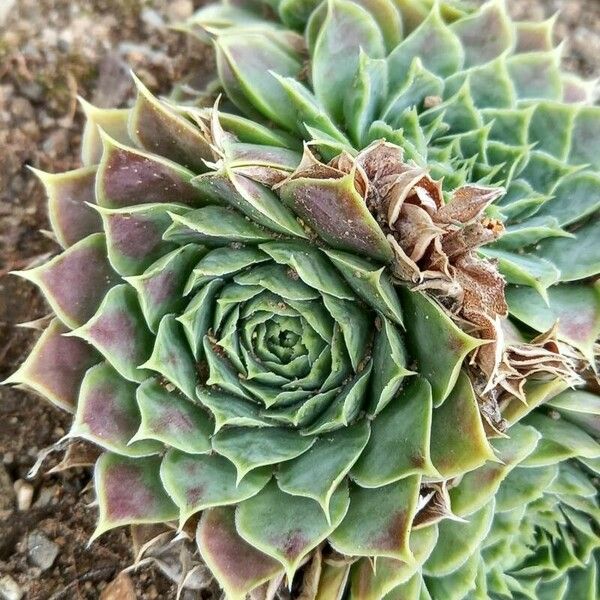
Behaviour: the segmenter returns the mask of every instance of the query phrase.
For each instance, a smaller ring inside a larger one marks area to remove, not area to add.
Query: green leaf
[[[391,592],[395,598],[395,589],[410,580],[420,578],[419,572],[422,565],[434,548],[438,538],[438,532],[436,527],[428,527],[412,531],[409,540],[410,549],[414,560],[410,562],[404,562],[388,558],[377,558],[375,566],[369,557],[365,557],[354,563],[350,576],[350,586],[352,597],[359,597],[364,600],[379,600],[383,598],[389,599],[388,593]],[[414,597],[406,595],[398,595],[398,599],[407,600]]]
[[[430,437],[432,422],[431,388],[425,379],[415,379],[403,390],[398,397],[394,398],[372,422],[371,428],[372,434],[366,447],[351,472],[353,480],[361,486],[372,488],[389,484],[411,475],[420,474],[434,477],[439,476],[431,461],[430,452]]]
[[[198,360],[203,355],[203,347],[202,342],[211,327],[215,310],[215,301],[223,285],[223,279],[214,279],[201,288],[192,298],[187,305],[186,310],[177,319],[183,327],[184,332],[195,359]]]
[[[397,328],[387,318],[382,318],[380,328],[376,334],[373,352],[373,371],[370,384],[370,399],[367,411],[370,416],[375,416],[383,410],[395,397],[405,377],[415,373],[406,369],[407,361],[407,356],[403,340]]]
[[[180,523],[182,527],[192,515],[208,508],[236,504],[257,494],[267,483],[271,477],[270,469],[255,470],[240,482],[237,481],[235,467],[226,459],[217,455],[193,455],[171,448],[164,456],[160,469],[160,477],[166,491],[180,509]]]
[[[191,243],[213,245],[219,245],[233,243],[242,243],[257,244],[268,240],[272,237],[271,233],[259,227],[237,212],[218,206],[209,206],[181,215],[171,214],[173,223],[165,232],[164,239],[178,244]]]
[[[464,51],[460,41],[452,31],[444,22],[439,10],[439,5],[436,4],[422,24],[393,50],[388,57],[391,90],[397,89],[398,84],[403,82],[414,59],[419,58],[426,69],[439,76],[446,77],[455,73],[462,68],[464,60]]]
[[[529,286],[534,288],[546,301],[548,297],[546,290],[560,280],[560,272],[551,262],[533,255],[506,251],[491,247],[487,247],[480,250],[481,254],[487,258],[497,260],[500,273],[504,276],[507,282],[513,284]]]
[[[286,265],[293,269],[303,282],[319,291],[344,300],[353,300],[354,296],[344,281],[338,274],[326,257],[314,246],[297,242],[272,242],[265,244],[261,244],[259,248],[279,264]]]
[[[569,163],[579,165],[589,165],[595,170],[600,169],[600,149],[599,145],[600,133],[600,109],[595,106],[580,108],[576,116],[572,132],[571,143],[571,147],[569,155]]]
[[[461,371],[458,381],[443,405],[434,409],[431,430],[431,458],[434,465],[441,475],[446,479],[459,475],[479,467],[489,460],[496,460],[494,453],[487,439],[477,401],[469,379],[465,373]]]
[[[494,449],[498,453],[499,463],[488,463],[464,475],[459,485],[450,490],[451,503],[453,512],[460,517],[467,517],[493,499],[508,473],[534,451],[541,436],[534,428],[518,424],[510,428],[507,438],[500,438],[493,441]]]
[[[350,88],[357,73],[361,49],[372,58],[382,58],[385,52],[383,35],[372,16],[360,6],[352,2],[344,0],[328,0],[326,16],[320,28],[312,55],[312,83],[316,97],[333,119],[339,122],[343,119],[343,109],[344,99],[339,90]]]
[[[164,377],[184,393],[188,398],[193,399],[197,380],[197,372],[194,360],[180,323],[176,321],[174,315],[166,315],[160,322],[153,350],[150,357],[140,368],[152,369]]]
[[[236,526],[240,535],[253,546],[280,562],[284,566],[290,582],[305,556],[331,534],[339,525],[348,510],[348,493],[345,486],[338,487],[330,502],[330,522],[328,522],[319,504],[312,499],[289,495],[280,490],[275,482],[271,482],[257,495],[243,502],[238,506],[236,516]]]
[[[471,514],[467,522],[444,519],[438,526],[439,534],[437,543],[432,553],[423,567],[424,573],[428,576],[437,578],[449,575],[461,567],[473,555],[479,554],[475,551],[487,535],[492,525],[494,514],[494,504],[493,500],[475,513]]]
[[[345,250],[368,256],[386,263],[394,259],[390,245],[378,224],[369,212],[364,199],[356,190],[354,174],[350,173],[338,179],[315,179],[307,177],[296,177],[283,183],[279,190],[281,200],[289,207],[326,242],[336,249]]]
[[[328,519],[330,519],[329,506],[333,494],[362,452],[370,436],[370,428],[366,420],[362,420],[354,425],[342,428],[317,440],[315,444],[307,451],[297,458],[282,464],[277,475],[278,485],[285,493],[312,498],[319,503]]]
[[[164,255],[149,267],[142,274],[125,278],[138,292],[142,312],[151,331],[156,332],[160,321],[167,313],[179,313],[185,302],[183,296],[184,287],[189,277],[191,270],[203,253],[203,249],[195,244],[189,244]]]
[[[545,202],[536,214],[538,216],[554,216],[561,226],[570,225],[592,214],[600,208],[600,176],[593,172],[585,171],[561,179],[552,193],[552,198]],[[580,236],[577,230],[575,235]]]
[[[487,63],[514,47],[515,40],[514,25],[511,21],[503,1],[496,0],[488,3],[472,14],[452,24],[450,28],[460,39],[465,55],[465,67]]]
[[[367,313],[359,307],[355,301],[340,300],[332,296],[324,295],[323,302],[328,312],[341,329],[345,343],[354,371],[357,371],[360,363],[366,358],[368,345],[372,335],[372,330],[373,324]]]
[[[330,405],[329,408],[318,417],[315,422],[304,428],[301,432],[302,435],[309,435],[325,433],[332,431],[341,427],[345,427],[357,417],[364,405],[369,378],[372,368],[372,362],[369,362],[367,366],[351,380],[342,387],[339,394]]]
[[[223,427],[227,425],[249,427],[270,427],[276,424],[267,417],[262,416],[261,407],[256,403],[228,394],[207,388],[201,387],[196,387],[196,395],[202,404],[209,409],[215,419],[214,430],[215,434]]]
[[[292,128],[295,122],[294,110],[287,100],[287,95],[271,71],[285,77],[297,76],[301,68],[300,57],[289,48],[284,48],[269,37],[252,30],[238,31],[218,36],[215,41],[217,67],[220,79],[229,99],[245,113],[252,116],[258,113],[270,120],[286,128]]]
[[[506,291],[506,295],[510,313],[516,318],[540,333],[547,331],[558,321],[558,338],[574,346],[589,360],[593,362],[593,348],[594,342],[600,334],[600,290],[593,286],[582,284],[564,285],[549,287],[548,294],[549,301],[548,305],[532,288],[516,287],[509,287]]]
[[[598,241],[600,237],[600,218],[592,216],[587,223],[577,229],[574,237],[553,238],[542,241],[536,249],[536,253],[544,259],[554,264],[560,271],[560,280],[564,282],[577,280],[595,276],[600,272],[600,245]]]
[[[399,291],[404,309],[407,338],[407,344],[410,354],[416,358],[418,366],[417,371],[430,381],[433,393],[434,406],[440,406],[449,395],[458,378],[463,360],[473,350],[484,342],[468,335],[461,331],[444,312],[440,306],[420,292],[413,292],[401,286]]]
[[[389,319],[402,326],[402,311],[397,291],[384,267],[378,267],[370,262],[355,255],[335,250],[324,250],[325,254],[329,257],[351,287],[362,300],[372,307],[379,311]]]
[[[344,112],[346,124],[356,147],[363,147],[367,145],[366,135],[371,124],[379,114],[387,95],[387,84],[388,76],[387,61],[383,59],[372,59],[361,50],[359,58],[358,70],[354,84],[348,92],[344,101]]]
[[[536,468],[526,468],[518,467],[512,470],[505,479],[503,484],[499,489],[496,495],[496,508],[497,512],[503,513],[532,502],[542,497],[546,489],[558,475],[558,468],[556,464],[553,464]]]
[[[409,544],[409,536],[419,497],[420,476],[410,476],[390,485],[369,489],[353,485],[350,490],[350,506],[344,520],[330,536],[329,541],[336,551],[352,556],[388,557],[409,562],[413,560]]]
[[[278,464],[297,457],[305,453],[315,442],[316,438],[303,436],[291,429],[275,427],[266,429],[237,427],[229,427],[221,430],[213,436],[212,441],[213,449],[233,462],[236,468],[239,482],[251,471],[259,467]]]
[[[102,207],[96,208],[102,217],[103,227],[107,240],[108,259],[114,270],[122,276],[139,275],[157,260],[176,248],[175,244],[163,241],[163,234],[172,223],[171,214],[181,214],[190,210],[182,206],[175,204],[162,203],[160,204],[144,204],[136,206],[113,209]]]
[[[275,193],[267,187],[237,173],[233,170],[227,170],[209,173],[196,177],[193,182],[203,195],[215,202],[228,205],[237,209],[249,217],[251,221],[265,227],[270,231],[302,238],[308,237],[292,212],[283,205]]]

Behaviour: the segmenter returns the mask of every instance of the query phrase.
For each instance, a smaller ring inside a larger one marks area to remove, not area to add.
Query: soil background
[[[44,232],[48,227],[43,188],[27,167],[56,172],[78,167],[82,113],[77,102],[77,94],[100,106],[125,106],[134,99],[129,69],[133,69],[154,93],[165,92],[185,75],[210,73],[213,66],[207,49],[189,42],[165,25],[187,18],[203,0],[0,0],[0,381],[13,372],[27,354],[36,336],[31,329],[15,328],[15,324],[41,318],[49,311],[33,286],[8,274],[54,253],[58,248]],[[121,570],[130,565],[133,557],[128,532],[124,529],[105,534],[88,549],[87,545],[96,517],[88,469],[81,468],[56,474],[46,474],[61,458],[51,454],[33,479],[26,478],[40,451],[66,434],[71,418],[24,391],[0,386],[0,600],[100,599],[104,600],[175,599],[176,587],[154,568],[144,568],[114,583]],[[600,77],[600,0],[508,0],[514,16],[541,20],[561,10],[557,26],[557,38],[567,40],[565,67],[591,78]],[[57,554],[51,566],[39,565],[39,535],[45,539],[40,549],[47,555]],[[185,592],[183,600],[202,598],[201,592]]]

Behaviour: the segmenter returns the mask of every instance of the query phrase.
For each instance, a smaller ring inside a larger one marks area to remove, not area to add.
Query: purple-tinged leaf
[[[256,548],[279,561],[285,568],[289,581],[292,581],[294,574],[305,556],[325,539],[338,527],[348,510],[348,493],[345,485],[339,487],[331,498],[330,507],[331,522],[328,522],[319,504],[314,500],[299,496],[292,496],[284,493],[273,480],[261,492],[238,505],[236,513],[236,526],[239,534]]]
[[[235,468],[227,459],[217,455],[194,455],[171,449],[166,453],[161,466],[161,479],[167,492],[180,509],[180,521],[181,527],[192,515],[208,508],[236,504],[255,495],[267,484],[272,474],[270,469],[263,469],[254,471],[238,483]]]
[[[154,262],[169,252],[175,249],[176,245],[163,240],[163,234],[172,223],[171,214],[182,214],[190,210],[179,205],[162,203],[158,204],[147,204],[117,209],[110,209],[98,206],[107,240],[108,258],[114,269],[122,276],[139,275]]]
[[[180,512],[165,491],[160,480],[160,471],[161,457],[155,456],[134,459],[106,452],[98,459],[95,469],[95,487],[98,499],[99,509],[98,525],[92,537],[92,541],[109,530],[123,525],[157,523],[176,520]]]
[[[190,244],[183,247],[176,249],[162,257],[150,266],[141,275],[125,278],[128,282],[137,290],[143,314],[151,330],[155,333],[162,317],[169,313],[179,313],[185,302],[183,291],[192,270],[204,252],[201,246]]]
[[[77,403],[80,385],[86,371],[99,360],[97,353],[87,344],[80,340],[62,335],[70,331],[57,319],[53,319],[36,343],[28,357],[16,372],[3,382],[7,384],[22,384],[33,390],[49,400],[53,404],[72,413]]]
[[[153,338],[143,318],[135,290],[128,285],[124,284],[112,288],[106,295],[96,314],[84,325],[69,334],[82,338],[94,346],[121,375],[130,381],[141,382],[149,375],[138,367],[148,358],[152,350]]]
[[[91,234],[45,264],[30,270],[16,272],[16,274],[38,285],[53,310],[61,321],[71,328],[79,327],[94,314],[107,291],[116,284],[118,278],[111,268],[106,257],[106,243],[104,233]]]
[[[531,21],[519,22],[515,24],[517,40],[516,43],[516,53],[523,53],[541,51],[551,51],[554,47],[554,31],[557,15],[556,15],[544,21],[538,22]]]
[[[126,456],[135,457],[157,454],[162,450],[162,444],[147,440],[131,443],[130,441],[140,425],[140,412],[135,398],[136,390],[135,384],[122,378],[109,364],[103,362],[88,370],[82,382],[74,421],[69,436],[82,438],[95,443],[109,451]]]
[[[376,488],[363,488],[354,484],[350,490],[350,506],[342,524],[330,535],[330,543],[335,549],[343,554],[354,556],[386,557],[411,562],[413,559],[409,545],[409,537],[414,516],[416,512],[421,476],[410,476],[392,484]]]
[[[134,80],[137,88],[137,98],[129,119],[129,134],[139,147],[171,160],[197,173],[207,171],[205,160],[213,161],[215,157],[208,140],[199,128],[173,110],[165,103],[154,97],[138,78],[134,76]]]
[[[244,600],[249,592],[276,576],[283,570],[279,562],[261,552],[242,538],[236,531],[234,509],[226,507],[205,510],[203,513],[197,531],[197,540],[198,548],[203,559],[227,595],[232,600]]]
[[[431,456],[434,466],[445,480],[482,466],[488,460],[493,461],[497,460],[485,432],[477,401],[469,379],[465,373],[461,372],[456,384],[442,406],[434,408],[431,429]]]
[[[180,203],[193,206],[201,206],[205,204],[200,193],[190,182],[194,176],[193,172],[169,160],[153,154],[123,145],[103,132],[102,137],[104,148],[102,159],[99,165],[96,184],[96,197],[99,205],[114,208],[150,203]]]
[[[393,258],[393,253],[390,245],[378,224],[368,210],[365,201],[356,190],[353,172],[338,179],[313,179],[299,175],[285,182],[279,189],[281,200],[321,237],[335,248],[342,250],[348,250],[389,263]]]
[[[97,213],[86,203],[95,204],[95,191],[96,167],[86,167],[56,174],[47,173],[31,168],[44,185],[48,201],[48,208],[50,223],[57,240],[63,248],[69,247],[93,233],[101,231],[101,220]]]
[[[193,355],[185,337],[181,324],[175,319],[174,315],[170,314],[163,317],[159,325],[152,354],[142,368],[152,369],[164,377],[191,399],[195,398],[195,388],[197,384],[197,372]]]
[[[210,436],[213,430],[213,426],[207,412],[174,390],[168,391],[167,386],[154,379],[148,379],[139,386],[136,393],[137,402],[141,416],[141,424],[133,440],[158,440],[171,447],[193,454],[205,453],[211,451]]]
[[[107,109],[94,106],[82,98],[78,98],[86,117],[86,121],[82,137],[82,148],[81,155],[83,165],[96,165],[100,162],[103,150],[103,145],[100,132],[104,131],[112,138],[125,145],[133,144],[128,132],[128,124],[130,109],[117,109],[111,108]]]

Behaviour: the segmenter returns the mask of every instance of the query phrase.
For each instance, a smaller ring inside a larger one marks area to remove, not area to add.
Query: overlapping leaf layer
[[[550,24],[513,23],[497,0],[470,14],[460,3],[407,0],[276,0],[223,4],[200,10],[185,27],[214,44],[223,96],[220,110],[156,100],[140,82],[133,109],[103,110],[87,105],[82,168],[59,175],[39,174],[48,191],[51,226],[64,251],[45,265],[20,273],[41,287],[55,315],[22,368],[8,381],[26,385],[75,415],[70,436],[88,439],[106,450],[95,466],[100,519],[96,535],[123,524],[198,520],[198,551],[230,598],[270,596],[284,576],[297,581],[311,598],[596,598],[600,515],[597,500],[600,402],[590,383],[600,323],[598,233],[600,109],[590,105],[590,86],[561,72]],[[507,321],[503,282],[489,258],[506,278]]]

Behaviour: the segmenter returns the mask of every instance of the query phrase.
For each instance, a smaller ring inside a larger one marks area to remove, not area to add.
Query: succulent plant
[[[62,252],[47,263],[19,274],[39,285],[55,315],[11,383],[24,384],[75,415],[70,437],[87,439],[104,449],[94,468],[100,516],[96,536],[119,525],[174,522],[195,528],[199,553],[229,598],[271,598],[285,579],[305,599],[597,598],[600,533],[597,495],[600,460],[595,344],[600,334],[599,246],[600,108],[592,106],[592,86],[560,70],[560,49],[552,45],[552,23],[514,23],[499,0],[472,11],[461,3],[418,0],[273,0],[214,5],[199,11],[183,28],[214,45],[222,98],[203,96],[194,103],[155,98],[139,81],[136,104],[130,109],[102,110],[84,103],[87,118],[80,169],[60,174],[39,174],[48,191],[50,222]]]

